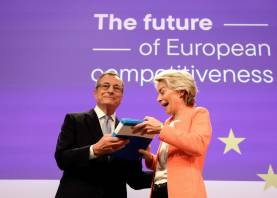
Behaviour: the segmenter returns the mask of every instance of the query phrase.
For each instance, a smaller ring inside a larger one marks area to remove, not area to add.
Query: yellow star
[[[229,136],[227,137],[219,137],[218,139],[224,143],[226,144],[225,147],[224,154],[230,151],[231,150],[233,150],[240,154],[241,154],[240,149],[238,144],[245,140],[245,138],[236,138],[232,129],[230,129],[229,134]]]
[[[265,190],[271,186],[275,187],[276,189],[277,187],[277,174],[274,174],[274,173],[273,169],[271,165],[269,165],[268,172],[267,174],[257,174],[259,177],[263,179],[266,183],[264,187],[264,191]]]

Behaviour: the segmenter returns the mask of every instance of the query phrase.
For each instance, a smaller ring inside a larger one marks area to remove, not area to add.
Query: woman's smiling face
[[[165,111],[167,114],[174,115],[176,114],[180,105],[184,105],[184,103],[183,98],[182,98],[180,93],[174,90],[170,89],[164,81],[160,81],[157,85],[157,89],[158,95],[157,100],[165,109]]]

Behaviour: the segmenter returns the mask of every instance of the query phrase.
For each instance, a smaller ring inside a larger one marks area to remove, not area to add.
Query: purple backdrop
[[[10,0],[0,2],[0,107],[1,111],[0,120],[0,154],[1,158],[0,169],[0,179],[58,179],[61,173],[57,167],[54,158],[55,143],[66,112],[88,111],[95,104],[92,95],[94,82],[91,76],[93,72],[112,68],[118,71],[133,71],[129,83],[127,73],[123,73],[123,78],[126,82],[126,92],[121,106],[118,111],[119,117],[143,118],[146,114],[164,120],[168,117],[156,101],[156,93],[152,83],[142,81],[141,74],[146,79],[151,77],[152,73],[159,69],[174,68],[178,69],[186,67],[193,70],[200,91],[196,103],[208,108],[212,117],[213,135],[204,170],[204,178],[210,180],[260,180],[257,174],[266,172],[269,164],[277,170],[276,152],[277,148],[276,117],[277,112],[276,87],[276,65],[277,5],[275,1],[242,1],[236,0],[228,2],[219,0],[209,1],[147,1],[131,2],[111,1],[66,1]],[[261,55],[251,55],[251,51],[245,52],[247,55],[236,56],[231,54],[218,60],[216,55],[208,56],[202,53],[186,56],[171,56],[166,53],[166,39],[179,39],[187,49],[190,43],[212,43],[206,49],[208,54],[217,43],[238,44],[245,46],[250,43],[254,45],[267,44],[268,48],[264,48]],[[213,24],[210,31],[197,30],[179,31],[146,31],[143,27],[143,17],[150,13],[157,19],[171,15],[177,18],[209,18]],[[135,30],[116,30],[98,30],[98,20],[94,17],[95,13],[107,13],[122,18],[134,18],[138,24]],[[241,154],[232,150],[223,155],[225,144],[217,138],[227,137],[232,127],[236,137],[247,138],[239,146]],[[152,44],[158,38],[160,39],[159,54],[144,56],[139,52],[139,46],[146,42]],[[240,70],[246,70],[244,77],[234,79],[229,72],[226,80],[216,75],[222,74],[225,70],[232,70],[237,76]],[[93,51],[92,48],[113,47],[131,48],[131,51]],[[268,24],[263,26],[242,27],[224,26],[231,23]],[[158,143],[156,138],[152,145],[156,151]],[[139,73],[137,82],[135,72]]]

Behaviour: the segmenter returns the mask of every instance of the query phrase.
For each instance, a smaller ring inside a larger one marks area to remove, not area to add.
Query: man
[[[94,92],[94,96],[96,100],[96,104],[95,108],[88,112],[84,113],[79,113],[67,114],[63,123],[56,147],[55,158],[60,169],[63,170],[63,173],[58,190],[56,194],[56,198],[75,198],[77,197],[84,198],[88,197],[93,198],[109,198],[113,197],[120,198],[127,198],[126,183],[131,187],[135,189],[140,189],[150,187],[151,183],[152,175],[148,173],[143,173],[142,168],[141,161],[131,161],[114,157],[112,153],[124,147],[129,141],[110,136],[110,133],[119,122],[115,115],[115,111],[122,99],[124,86],[122,81],[114,72],[106,72],[97,80]]]

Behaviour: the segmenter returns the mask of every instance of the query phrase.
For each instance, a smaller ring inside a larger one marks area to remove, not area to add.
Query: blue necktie
[[[104,118],[103,130],[103,134],[110,134],[111,132],[111,127],[110,120],[112,120],[111,116],[105,115]],[[107,158],[109,162],[112,160],[112,156],[111,155],[107,155]]]
[[[104,117],[103,132],[103,134],[110,134],[111,132],[111,127],[110,120],[112,120],[112,118],[110,116],[106,115]]]

